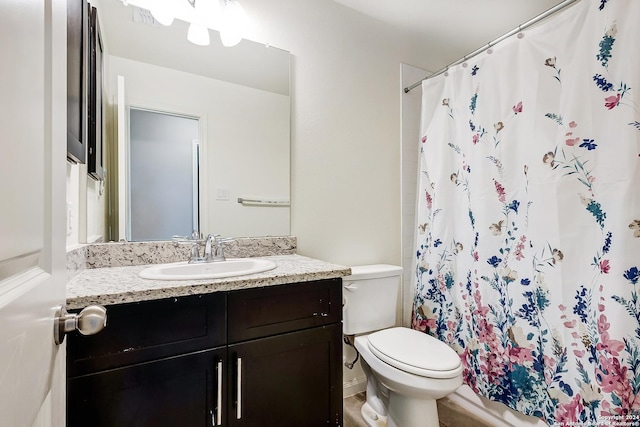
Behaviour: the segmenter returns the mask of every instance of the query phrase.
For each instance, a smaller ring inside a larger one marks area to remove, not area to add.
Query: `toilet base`
[[[361,414],[368,427],[439,427],[439,420],[436,401],[434,400],[415,399],[391,393],[389,397],[388,412],[388,416],[381,415],[376,411],[365,401],[361,408]]]
[[[439,421],[436,401],[432,399],[414,398],[400,395],[392,391],[389,396],[387,424],[387,427],[439,427]]]
[[[361,406],[361,414],[368,427],[388,427],[387,417],[379,414],[366,402]]]

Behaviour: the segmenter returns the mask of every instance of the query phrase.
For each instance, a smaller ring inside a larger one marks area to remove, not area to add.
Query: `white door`
[[[64,388],[64,347],[54,345],[53,326],[55,309],[65,301],[65,226],[66,128],[66,0],[0,0],[0,154],[0,326],[0,425],[14,427],[45,426],[64,426]]]

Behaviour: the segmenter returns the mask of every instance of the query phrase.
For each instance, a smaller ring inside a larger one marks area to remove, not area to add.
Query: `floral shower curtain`
[[[554,425],[603,425],[612,420],[640,423],[640,127],[640,0],[582,0],[536,27],[511,38],[443,75],[423,82],[422,131],[417,234],[416,290],[412,325],[452,345],[465,365],[464,380],[475,392]]]

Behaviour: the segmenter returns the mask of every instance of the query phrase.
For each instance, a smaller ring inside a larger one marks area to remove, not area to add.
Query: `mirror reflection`
[[[99,0],[95,5],[98,9],[105,48],[105,89],[111,106],[112,126],[107,132],[110,143],[117,147],[118,156],[110,156],[108,167],[111,180],[117,176],[117,186],[110,185],[109,204],[117,208],[110,225],[113,240],[165,240],[174,235],[190,235],[195,224],[203,234],[215,233],[227,237],[246,237],[289,234],[290,158],[289,52],[245,40],[233,47],[222,47],[219,36],[211,29],[210,46],[198,46],[187,41],[188,23],[177,19],[168,27],[156,23],[148,11],[131,5],[126,6],[119,0]],[[181,178],[170,177],[179,155],[169,154],[159,134],[173,139],[169,131],[160,131],[162,125],[145,123],[140,128],[148,131],[146,149],[133,158],[136,148],[132,144],[138,112],[145,112],[158,117],[186,118],[196,123],[197,129],[183,138],[187,146],[182,154],[191,169]],[[145,235],[137,232],[134,214],[141,215],[137,222],[146,226],[174,211],[181,213],[183,226],[172,226],[159,234]],[[161,204],[144,199],[150,193],[158,193]],[[142,181],[134,181],[142,169],[152,172]],[[186,182],[183,186],[174,185],[178,181]]]
[[[146,241],[163,240],[172,235],[188,236],[195,230],[199,230],[198,176],[199,164],[199,122],[196,118],[181,116],[134,108],[129,108],[129,202],[130,210],[127,237],[128,241]]]

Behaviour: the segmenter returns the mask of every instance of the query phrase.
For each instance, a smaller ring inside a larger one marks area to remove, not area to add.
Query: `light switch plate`
[[[228,201],[229,199],[229,190],[226,188],[217,188],[216,193],[216,200],[224,201]]]

